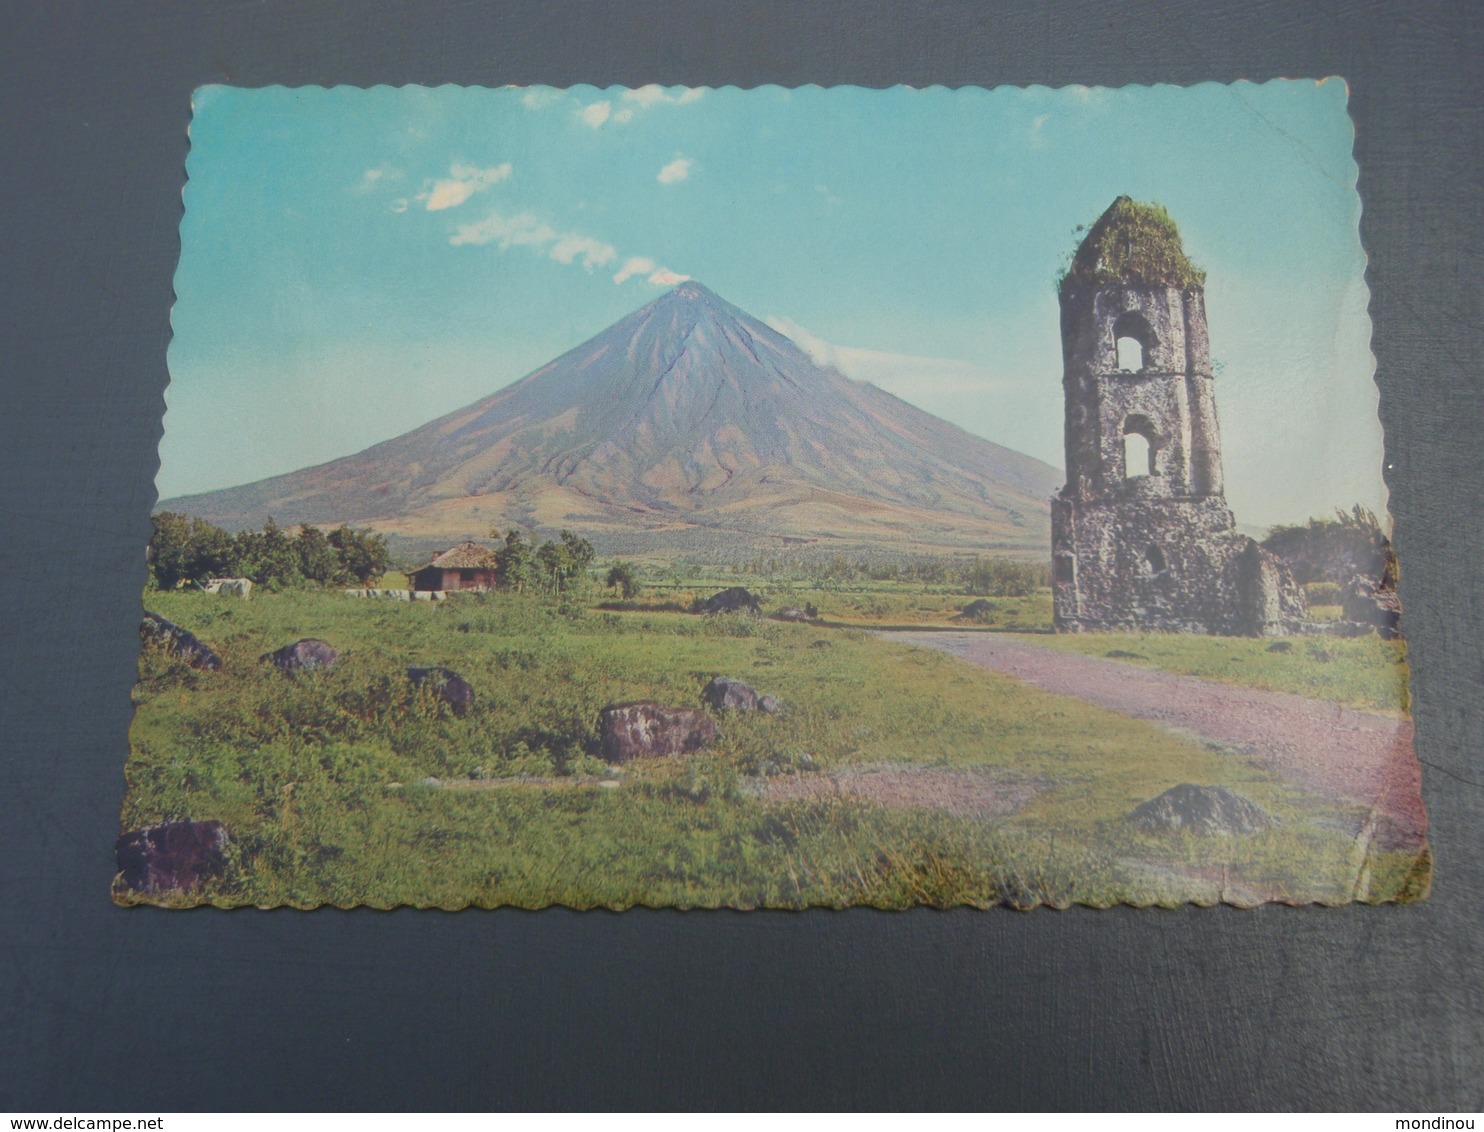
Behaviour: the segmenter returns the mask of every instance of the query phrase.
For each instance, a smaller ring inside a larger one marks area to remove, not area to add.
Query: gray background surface
[[[886,3],[360,3],[11,3],[0,36],[0,358],[0,612],[0,824],[8,869],[0,896],[0,1111],[541,1107],[1480,1108],[1484,1085],[1480,716],[1484,334],[1480,330],[1482,7],[1466,3],[1096,3],[940,4],[918,9]],[[762,914],[686,913],[119,910],[108,901],[160,421],[190,92],[199,83],[347,83],[1032,84],[1226,81],[1330,74],[1350,80],[1382,406],[1437,872],[1432,901],[1413,907]]]

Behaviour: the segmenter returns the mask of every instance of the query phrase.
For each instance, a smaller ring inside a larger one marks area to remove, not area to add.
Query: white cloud
[[[625,91],[622,97],[644,109],[663,103],[680,104],[692,103],[702,98],[705,92],[703,88],[681,88],[677,94],[673,94],[657,84],[649,84],[642,87]]]
[[[605,100],[587,105],[579,113],[579,117],[584,123],[593,128],[597,128],[603,125],[611,115],[611,103]]]
[[[480,168],[472,165],[455,163],[451,166],[449,178],[436,180],[431,189],[418,195],[416,199],[424,201],[427,211],[439,211],[461,205],[474,195],[509,177],[512,171],[512,163],[507,162],[488,168]]]
[[[632,120],[634,116],[634,111],[626,108],[619,111],[613,116],[613,120],[618,123],[626,123]]]
[[[558,232],[527,211],[508,218],[497,212],[476,223],[461,226],[449,240],[451,245],[485,245],[497,242],[503,250],[516,246],[549,244],[558,238]]]
[[[502,251],[517,246],[528,247],[557,263],[568,265],[579,262],[590,274],[597,268],[609,266],[619,258],[614,246],[594,237],[578,232],[560,232],[530,211],[512,215],[493,212],[480,221],[459,227],[449,239],[452,246],[474,246],[497,245]],[[688,277],[661,266],[649,256],[628,256],[612,278],[617,285],[637,276],[645,276],[651,284],[664,286],[685,281]]]
[[[590,272],[596,267],[606,265],[616,257],[617,252],[612,246],[590,237],[572,233],[560,237],[552,247],[549,254],[551,259],[562,264],[570,264],[580,255],[583,260],[583,266]]]
[[[625,100],[633,102],[644,108],[648,108],[658,103],[670,101],[669,96],[662,86],[655,84],[649,84],[642,87],[625,91],[622,96]]]
[[[391,206],[391,210],[395,213],[402,213],[407,210],[409,203],[406,198],[399,198],[394,200]]]
[[[574,232],[562,233],[530,212],[508,216],[495,212],[479,222],[462,226],[449,239],[452,246],[497,244],[502,251],[517,246],[527,246],[544,253],[553,261],[566,265],[579,261],[588,272],[613,262],[618,254],[613,246],[590,236]]]
[[[663,184],[670,184],[679,182],[688,178],[693,161],[684,157],[678,157],[660,169],[656,179]]]
[[[614,284],[621,284],[634,276],[655,271],[658,265],[651,258],[639,256],[632,256],[625,261],[613,278]]]

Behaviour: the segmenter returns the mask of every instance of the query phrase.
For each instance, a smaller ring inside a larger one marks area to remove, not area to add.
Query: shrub
[[[1358,504],[1348,512],[1338,509],[1334,519],[1311,518],[1305,525],[1273,527],[1261,545],[1284,560],[1300,583],[1329,582],[1343,586],[1358,574],[1380,581],[1386,571],[1391,555],[1390,545],[1375,514]]]

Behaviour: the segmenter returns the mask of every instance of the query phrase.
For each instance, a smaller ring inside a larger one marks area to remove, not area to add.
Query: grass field
[[[979,599],[965,594],[961,588],[886,581],[870,581],[833,585],[796,581],[758,583],[755,579],[718,576],[665,585],[648,585],[640,596],[626,603],[609,598],[602,603],[631,611],[686,609],[696,597],[705,597],[726,586],[743,585],[764,600],[763,614],[770,615],[781,608],[814,606],[823,623],[864,628],[928,628],[961,627],[1029,631],[1050,631],[1052,613],[1050,591],[1041,590],[1025,596],[984,598],[990,609],[972,620],[957,619],[966,604]]]
[[[1037,634],[1033,643],[1055,649],[1118,660],[1123,663],[1301,695],[1335,703],[1400,714],[1408,710],[1408,674],[1405,641],[1384,641],[1374,634],[1357,638],[1320,637],[1272,639],[1193,636],[1165,633]]]
[[[1409,704],[1405,641],[1383,641],[1376,635],[1347,639],[1325,636],[1276,640],[1155,633],[1052,634],[1051,593],[1043,589],[1026,596],[976,598],[955,587],[868,581],[826,586],[797,582],[751,585],[765,600],[765,615],[783,607],[814,605],[824,625],[875,629],[950,629],[966,631],[1006,631],[1036,635],[1025,638],[1041,646],[1153,668],[1387,712],[1405,712]],[[738,581],[719,574],[706,579],[664,587],[650,587],[635,601],[614,604],[632,610],[688,607],[692,599]],[[958,617],[965,605],[978,600],[988,609],[970,620]]]
[[[803,906],[1171,902],[1276,898],[1330,902],[1403,896],[1408,860],[1373,857],[1366,889],[1339,812],[1239,757],[1188,743],[1151,725],[858,631],[731,616],[596,611],[592,603],[495,594],[413,605],[293,591],[240,601],[202,594],[149,593],[148,606],[212,643],[226,662],[220,671],[198,671],[150,649],[142,658],[123,823],[126,829],[168,819],[221,819],[233,835],[233,866],[222,880],[175,903],[342,905]],[[713,675],[735,676],[786,703],[784,715],[719,716],[720,741],[704,754],[608,767],[596,758],[599,708],[633,698],[699,707],[701,689]],[[1125,814],[1180,781],[1231,787],[1280,818],[1279,829],[1239,839],[1136,834]],[[995,818],[795,787],[890,768],[1019,802]],[[302,636],[325,637],[345,654],[335,671],[289,677],[258,661],[259,655]],[[405,666],[450,666],[476,689],[476,708],[460,720],[406,682]],[[915,595],[883,596],[883,619],[904,602],[932,614]],[[860,595],[834,594],[842,611]]]

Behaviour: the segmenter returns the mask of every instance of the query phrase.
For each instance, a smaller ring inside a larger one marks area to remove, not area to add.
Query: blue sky
[[[1054,280],[1078,236],[1119,193],[1164,204],[1180,226],[1189,255],[1208,271],[1207,296],[1230,503],[1244,523],[1294,522],[1354,502],[1385,506],[1355,168],[1344,83],[1332,80],[1168,87],[960,90],[593,88],[202,88],[194,100],[159,488],[162,497],[242,483],[353,453],[502,388],[689,277],[793,336],[819,357],[981,435],[1061,466],[1061,360]]]

